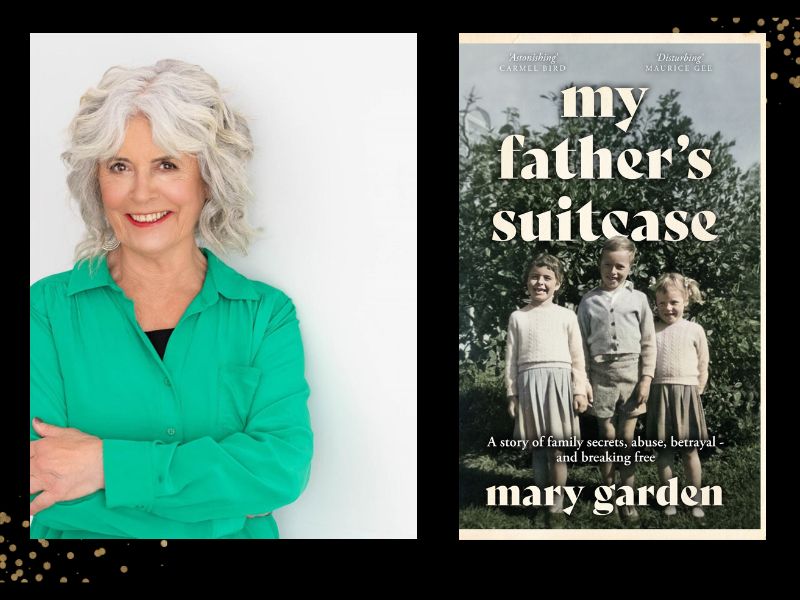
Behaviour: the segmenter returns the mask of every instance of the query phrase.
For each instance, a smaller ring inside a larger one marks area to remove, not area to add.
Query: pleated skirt
[[[547,435],[560,440],[574,437],[580,439],[579,420],[573,408],[573,403],[570,368],[548,367],[534,367],[518,373],[518,393],[519,403],[515,421],[514,434],[515,439],[524,439],[533,440]]]
[[[682,440],[705,440],[709,439],[703,407],[696,385],[670,384],[652,384],[647,404],[647,434],[650,439],[663,440],[669,442],[670,438]]]

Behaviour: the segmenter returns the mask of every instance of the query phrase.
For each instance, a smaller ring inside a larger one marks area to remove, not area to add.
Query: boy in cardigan
[[[635,290],[627,278],[636,253],[635,245],[627,237],[617,236],[607,240],[603,247],[600,258],[601,285],[586,294],[579,305],[577,314],[583,340],[589,378],[594,398],[589,410],[598,420],[600,437],[609,440],[622,438],[630,448],[638,416],[646,412],[646,402],[655,369],[656,357],[655,333],[652,313],[646,295]],[[631,460],[629,465],[620,464],[620,485],[634,486],[635,464]],[[611,462],[601,464],[600,470],[604,485],[614,485],[615,465]],[[639,518],[636,508],[623,506],[623,515],[632,520]]]

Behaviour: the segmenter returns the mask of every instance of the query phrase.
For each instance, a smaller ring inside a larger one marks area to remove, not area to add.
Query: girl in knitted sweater
[[[702,298],[697,282],[678,273],[666,273],[660,277],[655,285],[657,315],[656,332],[657,355],[655,373],[647,404],[647,433],[650,438],[665,441],[668,447],[658,452],[657,461],[660,480],[663,484],[673,477],[672,466],[674,455],[670,440],[708,440],[708,435],[701,398],[708,379],[709,352],[705,332],[700,324],[683,319],[684,309],[692,302],[702,303]],[[699,489],[701,485],[701,466],[697,449],[681,448],[681,454],[688,484]],[[705,512],[697,505],[692,510],[693,517],[702,518]],[[674,515],[677,509],[671,505],[665,508],[665,515]]]
[[[586,410],[588,388],[580,329],[574,312],[552,302],[564,279],[564,270],[560,259],[545,253],[536,256],[527,270],[526,283],[530,298],[529,305],[513,312],[509,320],[506,353],[506,380],[509,415],[515,419],[514,435],[516,439],[539,440],[543,438],[544,446],[533,449],[534,480],[538,487],[565,486],[567,479],[567,464],[558,460],[563,450],[546,446],[548,437],[558,440],[581,439],[577,414]],[[557,493],[550,515],[562,515],[563,497]]]

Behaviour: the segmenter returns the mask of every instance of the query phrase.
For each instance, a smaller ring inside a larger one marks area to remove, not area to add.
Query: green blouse
[[[30,538],[278,538],[278,529],[272,516],[246,518],[273,511],[296,500],[305,487],[309,476],[313,439],[307,405],[309,389],[304,376],[304,355],[293,302],[279,290],[240,275],[204,248],[209,267],[201,290],[187,308],[169,339],[163,362],[135,319],[133,303],[113,281],[104,257],[91,274],[86,260],[69,271],[38,280],[30,289],[30,416],[58,426],[75,428],[103,439],[105,489],[76,500],[57,503],[33,516]],[[31,441],[40,439],[31,426]]]

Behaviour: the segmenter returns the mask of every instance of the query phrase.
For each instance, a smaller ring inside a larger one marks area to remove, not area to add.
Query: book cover
[[[461,539],[702,538],[765,539],[764,271],[765,38],[763,34],[674,34],[461,34],[459,53],[459,522]]]

